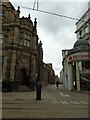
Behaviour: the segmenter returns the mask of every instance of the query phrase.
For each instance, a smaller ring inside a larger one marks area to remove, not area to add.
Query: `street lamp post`
[[[40,84],[41,80],[41,49],[42,45],[41,40],[38,46],[38,62],[37,60],[38,64],[38,66],[37,64],[38,68],[37,75],[36,88],[36,100],[41,100],[41,82]]]

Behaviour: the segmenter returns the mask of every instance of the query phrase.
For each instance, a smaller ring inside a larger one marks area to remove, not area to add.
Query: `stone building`
[[[77,36],[77,40],[74,44],[73,49],[67,50],[68,51],[64,50],[61,52],[65,53],[63,55],[63,64],[64,78],[64,82],[65,88],[66,86],[69,90],[73,90],[75,89],[79,91],[82,90],[90,90],[90,7],[81,18],[76,24],[76,32],[75,32]]]
[[[2,34],[3,38],[2,45],[2,79],[3,85],[2,83],[3,89],[3,91],[12,91],[17,90],[21,87],[19,86],[26,86],[33,89],[33,87],[36,81],[40,71],[38,73],[38,66],[42,63],[40,63],[43,59],[43,55],[42,44],[38,42],[37,28],[37,24],[36,17],[34,23],[33,23],[29,13],[28,17],[24,17],[20,18],[20,8],[18,7],[17,11],[10,2],[3,2],[2,5]],[[41,68],[40,66],[39,68]]]

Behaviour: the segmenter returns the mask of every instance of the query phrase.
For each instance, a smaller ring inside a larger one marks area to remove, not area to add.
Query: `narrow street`
[[[50,85],[46,87],[43,89],[47,92],[48,96],[51,96],[57,100],[58,102],[65,101],[67,102],[67,104],[73,103],[73,105],[75,101],[75,104],[77,100],[78,103],[76,104],[81,104],[82,102],[80,101],[85,101],[83,103],[89,104],[88,103],[88,93],[80,92],[82,93],[75,91],[70,91],[62,87],[64,86],[60,85],[58,89],[57,89],[55,85]]]
[[[88,94],[86,93],[81,93],[74,91],[69,91],[63,88],[61,84],[58,89],[57,89],[55,85],[48,85],[43,87],[42,88],[42,99],[40,100],[36,100],[36,93],[35,91],[27,92],[19,92],[3,93],[2,96],[2,118],[88,118],[88,102],[89,104],[88,98]]]

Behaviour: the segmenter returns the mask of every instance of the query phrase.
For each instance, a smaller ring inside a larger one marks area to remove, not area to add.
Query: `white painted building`
[[[76,24],[76,32],[75,32],[77,36],[77,40],[74,44],[73,49],[69,50],[62,50],[63,60],[63,67],[64,73],[63,71],[64,79],[64,86],[69,90],[75,90],[75,89],[79,91],[82,90],[90,90],[90,7],[86,12]]]
[[[63,83],[64,79],[63,71],[63,67],[62,70],[60,72],[60,83]]]
[[[68,64],[67,59],[68,51],[70,50],[66,49],[64,50],[62,50],[63,62],[62,61],[63,67],[63,78],[64,76],[63,80],[63,84],[65,88],[68,88]]]

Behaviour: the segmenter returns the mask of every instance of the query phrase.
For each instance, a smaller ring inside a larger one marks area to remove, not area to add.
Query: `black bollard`
[[[36,86],[36,100],[41,100],[41,84],[38,82]]]

